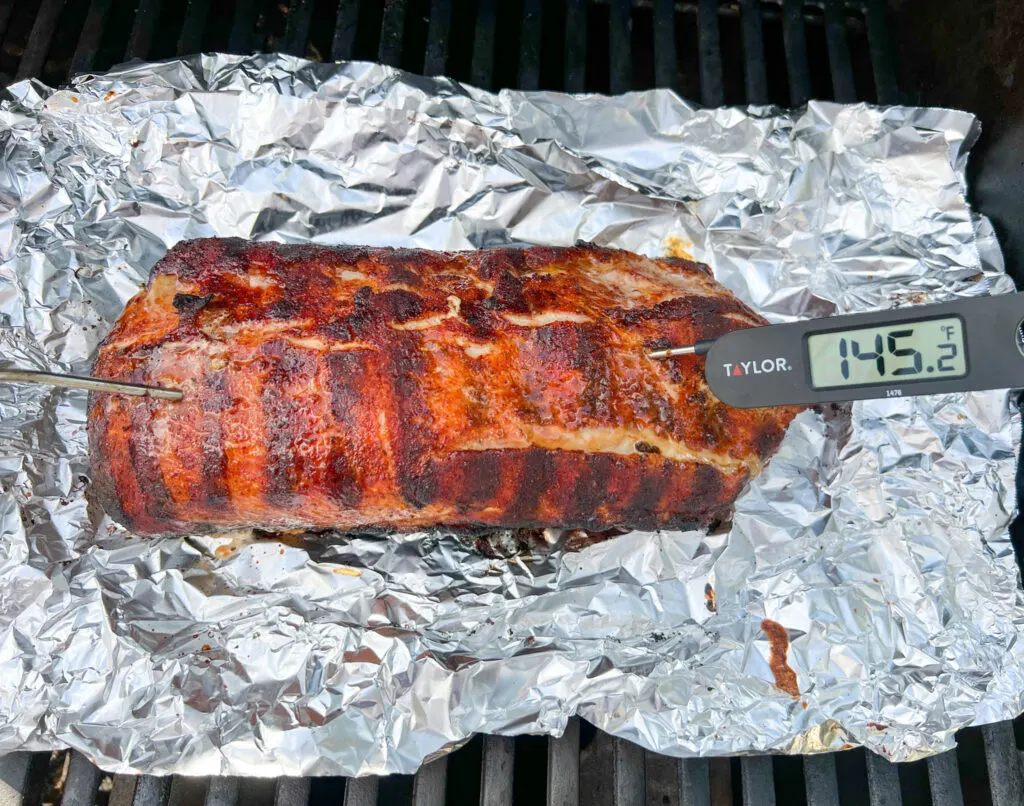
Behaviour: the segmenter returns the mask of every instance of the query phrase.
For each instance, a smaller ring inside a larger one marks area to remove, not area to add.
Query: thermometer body
[[[743,408],[887,398],[977,390],[1024,387],[1024,294],[1010,294],[754,328],[731,332],[715,340],[706,355],[705,375],[711,390],[727,405]]]

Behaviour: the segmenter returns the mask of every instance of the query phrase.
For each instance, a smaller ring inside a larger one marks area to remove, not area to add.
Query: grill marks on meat
[[[97,490],[109,513],[139,533],[170,534],[256,526],[264,529],[451,526],[556,527],[576,528],[671,527],[706,524],[724,517],[735,497],[780,441],[795,409],[735,410],[722,405],[705,385],[700,357],[651,362],[644,351],[715,336],[764,321],[711,279],[701,265],[678,259],[655,260],[599,247],[504,249],[457,253],[351,247],[290,246],[212,239],[179,243],[157,266],[146,289],[134,298],[99,351],[96,376],[182,388],[186,398],[180,403],[97,394],[90,401],[89,433]]]

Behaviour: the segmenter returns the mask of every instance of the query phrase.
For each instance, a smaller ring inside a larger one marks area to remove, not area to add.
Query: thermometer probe
[[[745,408],[900,397],[967,391],[1024,387],[1024,294],[1009,294],[928,305],[744,329],[690,345],[647,352],[648,359],[665,360],[683,356],[706,356],[705,375],[712,392],[730,407]]]

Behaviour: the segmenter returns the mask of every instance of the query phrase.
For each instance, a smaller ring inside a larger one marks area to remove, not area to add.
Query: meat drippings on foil
[[[597,531],[578,529],[567,530],[557,529],[504,529],[466,533],[462,538],[463,542],[470,544],[487,557],[494,559],[505,559],[526,554],[545,553],[557,547],[572,552],[603,542],[613,537],[626,534],[629,530],[613,529]]]
[[[761,623],[761,628],[767,636],[770,644],[770,652],[769,665],[775,680],[776,687],[797,699],[800,695],[796,673],[788,666],[787,657],[789,642],[787,630],[783,625],[769,619],[764,619]]]

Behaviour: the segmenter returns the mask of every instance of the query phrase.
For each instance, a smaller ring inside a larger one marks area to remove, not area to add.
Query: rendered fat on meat
[[[676,528],[707,525],[727,516],[734,499],[777,447],[797,409],[732,410],[714,397],[703,378],[703,357],[649,360],[645,351],[712,337],[765,322],[713,279],[702,265],[679,259],[654,259],[596,246],[511,248],[449,253],[410,249],[284,245],[230,239],[180,242],[156,265],[146,288],[133,298],[100,349],[94,372],[98,377],[183,389],[183,402],[93,393],[88,423],[95,492],[108,514],[138,534],[186,534],[245,528],[272,530],[447,527]]]

